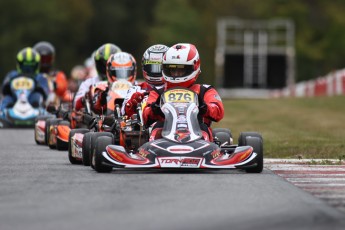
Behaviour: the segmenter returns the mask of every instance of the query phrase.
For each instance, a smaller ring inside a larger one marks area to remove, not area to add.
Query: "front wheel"
[[[238,144],[240,146],[252,146],[254,151],[257,155],[256,159],[255,166],[246,169],[244,170],[248,173],[261,173],[263,169],[263,140],[262,136],[258,133],[254,132],[244,132],[240,134]]]
[[[89,149],[88,154],[85,150],[86,156],[85,154],[85,158],[88,157],[89,157],[89,162],[92,168],[94,168],[94,164],[92,162],[93,155],[94,149],[96,145],[96,140],[97,142],[98,137],[104,137],[102,136],[110,137],[113,141],[114,139],[114,135],[112,133],[108,132],[95,132],[90,135]],[[83,153],[84,155],[84,151],[83,149]],[[83,154],[83,158],[84,160],[84,156]],[[113,143],[114,142],[110,143],[113,144]],[[86,161],[88,160],[86,159],[85,159]]]
[[[112,144],[112,137],[102,136],[97,138],[94,151],[94,168],[96,171],[101,173],[110,172],[112,171],[112,167],[103,164],[103,157],[102,152],[105,151],[106,147],[111,144]]]

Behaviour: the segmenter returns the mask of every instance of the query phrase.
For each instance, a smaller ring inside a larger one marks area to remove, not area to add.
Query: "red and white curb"
[[[323,200],[334,207],[344,212],[345,212],[345,163],[334,165],[336,164],[329,165],[317,164],[317,162],[323,162],[323,160],[296,160],[274,159],[264,159],[264,166],[276,174],[284,178],[291,183],[300,188]],[[336,160],[331,160],[335,163],[340,163]],[[314,164],[310,164],[311,161]]]

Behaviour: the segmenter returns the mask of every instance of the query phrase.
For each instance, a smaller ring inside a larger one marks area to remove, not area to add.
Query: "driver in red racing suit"
[[[145,81],[136,85],[129,89],[122,106],[121,113],[130,117],[135,113],[137,108],[138,104],[147,99],[147,94],[155,88],[159,89],[164,87],[162,72],[162,63],[163,57],[165,53],[169,47],[161,44],[157,44],[149,47],[144,53],[142,59],[142,71]]]
[[[33,46],[33,49],[37,51],[41,55],[40,64],[40,73],[44,74],[44,75],[49,83],[50,92],[47,99],[47,106],[49,104],[58,105],[60,101],[68,102],[71,101],[73,97],[71,93],[67,88],[68,82],[65,74],[63,71],[54,69],[53,67],[55,59],[55,48],[50,42],[44,41],[40,41]]]
[[[133,84],[135,84],[137,67],[135,58],[130,54],[126,52],[119,52],[110,56],[107,62],[106,67],[106,72],[108,83],[107,85],[101,85],[96,87],[94,95],[92,99],[93,111],[98,114],[102,114],[107,111],[107,96],[110,88],[113,83],[120,79],[125,80]]]
[[[161,136],[161,131],[164,119],[164,115],[160,109],[159,104],[160,100],[160,96],[164,90],[176,87],[183,87],[188,88],[198,94],[199,108],[199,115],[198,115],[200,126],[203,131],[204,138],[211,141],[213,140],[212,133],[210,128],[212,121],[218,122],[224,117],[224,109],[222,101],[218,93],[212,86],[203,84],[194,84],[201,72],[200,69],[200,60],[198,52],[194,45],[185,43],[179,43],[168,49],[163,59],[163,76],[165,83],[164,89],[151,91],[148,98],[146,107],[144,108],[143,115],[144,122],[146,126],[149,126],[156,122],[151,133],[150,140],[153,140]]]

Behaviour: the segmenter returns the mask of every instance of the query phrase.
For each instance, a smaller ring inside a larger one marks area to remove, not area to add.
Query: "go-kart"
[[[33,92],[35,88],[35,84],[34,80],[28,77],[23,75],[15,78],[11,81],[11,88],[12,94],[16,96],[16,100],[15,104],[11,107],[4,109],[4,111],[0,111],[0,128],[19,127],[23,128],[24,127],[30,127],[30,128],[34,127],[35,118],[40,115],[46,114],[47,113],[43,107],[43,106],[38,105],[38,107],[33,107],[29,102],[29,95]]]
[[[117,132],[119,124],[120,116],[120,107],[124,99],[127,94],[128,90],[132,85],[131,83],[125,80],[118,80],[111,85],[108,92],[107,101],[107,110],[105,114],[100,115],[96,115],[92,113],[85,113],[83,117],[84,117],[84,122],[89,126],[88,128],[72,129],[69,136],[69,145],[68,149],[69,153],[68,155],[69,159],[72,164],[78,164],[82,163],[86,166],[90,166],[91,153],[91,149],[93,149],[93,144],[96,138],[100,136],[111,136]],[[93,88],[99,87],[96,84]],[[100,84],[105,84],[101,82]]]
[[[57,110],[54,105],[48,106],[47,110],[51,113],[49,115],[39,116],[35,119],[35,130],[34,128],[35,136],[35,140],[37,144],[48,145],[50,149],[64,150],[68,150],[68,137],[70,129],[71,124],[70,120],[72,108],[71,107],[71,103],[61,103]]]
[[[113,138],[104,136],[100,137],[96,139],[92,161],[94,168],[97,172],[110,172],[113,168],[170,169],[174,168],[185,169],[242,169],[249,173],[260,173],[263,169],[263,140],[260,134],[253,132],[241,133],[238,145],[233,145],[231,133],[229,129],[213,129],[214,138],[209,138],[205,131],[202,131],[198,120],[198,97],[195,92],[189,90],[184,88],[174,88],[167,91],[162,94],[160,103],[161,109],[165,116],[165,119],[160,138],[155,138],[139,147],[137,150],[129,150],[124,147],[115,143]]]

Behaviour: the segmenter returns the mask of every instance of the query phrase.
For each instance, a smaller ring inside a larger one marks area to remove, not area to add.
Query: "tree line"
[[[343,60],[345,53],[345,2],[341,0],[326,1],[320,0],[223,0],[88,0],[51,0],[47,1],[33,0],[29,1],[21,0],[1,0],[0,5],[0,26],[1,30],[0,43],[0,69],[1,79],[9,71],[15,67],[15,56],[20,49],[29,46],[33,46],[36,42],[44,40],[51,42],[56,47],[56,66],[68,73],[74,65],[81,64],[98,47],[104,43],[109,42],[116,44],[123,50],[132,53],[140,66],[141,57],[146,48],[153,44],[160,43],[170,46],[178,42],[187,42],[196,44],[201,56],[202,74],[200,78],[204,82],[212,84],[214,80],[214,56],[216,44],[216,23],[218,18],[225,17],[234,17],[246,19],[276,19],[281,18],[294,20],[296,31],[295,45],[296,53],[296,81],[311,79],[327,73],[332,70],[344,67]]]

